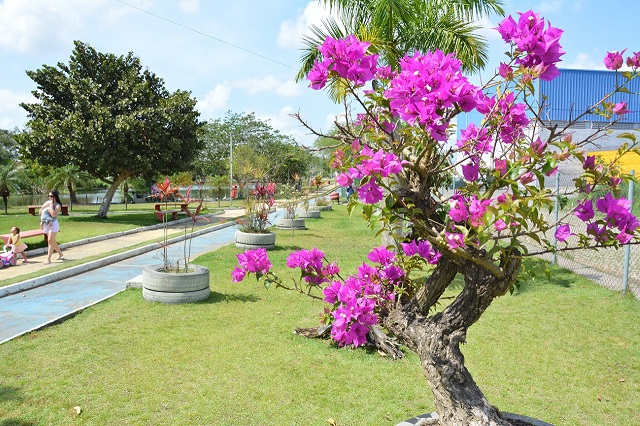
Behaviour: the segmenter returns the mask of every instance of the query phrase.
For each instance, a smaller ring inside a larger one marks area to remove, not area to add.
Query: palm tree
[[[77,195],[77,186],[84,186],[89,183],[91,183],[94,179],[90,174],[73,165],[68,165],[66,166],[52,169],[49,178],[46,182],[47,188],[65,187],[69,192],[71,208],[73,208],[73,203],[78,204]]]
[[[303,43],[307,46],[301,58],[301,68],[296,77],[297,82],[303,80],[315,62],[320,56],[317,46],[321,45],[327,36],[338,39],[354,33],[360,40],[372,43],[369,51],[380,54],[380,61],[391,66],[397,66],[401,57],[416,51],[427,52],[437,48],[446,53],[455,52],[468,72],[475,72],[485,67],[488,57],[488,47],[486,39],[474,32],[481,27],[472,24],[480,18],[493,14],[504,16],[501,0],[317,0],[327,7],[337,18],[330,17],[323,21],[324,29],[314,25],[310,29],[313,35],[303,37]],[[333,99],[340,100],[340,87],[330,86],[329,91]]]
[[[16,164],[13,162],[9,162],[11,163],[4,164],[0,166],[0,197],[3,199],[5,215],[9,214],[8,213],[8,199],[12,191],[16,191],[18,187],[18,180]]]
[[[229,184],[229,177],[226,175],[219,175],[208,178],[208,184],[211,188],[211,192],[217,199],[219,208],[221,205],[221,199],[224,192],[224,188]]]

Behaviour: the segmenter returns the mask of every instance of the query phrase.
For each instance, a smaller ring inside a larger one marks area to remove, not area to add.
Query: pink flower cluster
[[[455,194],[451,197],[450,204],[449,217],[455,222],[459,223],[469,221],[473,227],[479,227],[484,221],[484,215],[487,211],[487,207],[491,204],[492,200],[479,200],[475,194],[466,197],[461,194]]]
[[[349,345],[360,346],[366,344],[369,327],[378,323],[379,319],[376,311],[386,304],[394,299],[394,290],[404,277],[404,272],[394,264],[395,255],[382,246],[371,251],[368,257],[373,262],[378,263],[376,267],[363,263],[358,269],[356,275],[350,276],[343,283],[339,281],[334,281],[322,291],[325,296],[324,301],[335,306],[331,314],[333,318],[331,333],[333,339],[338,342],[339,346]]]
[[[483,114],[491,121],[495,122],[494,126],[498,132],[499,137],[504,143],[511,144],[523,136],[524,130],[530,121],[526,114],[526,104],[516,102],[515,94],[511,92],[501,97],[485,97],[484,101],[478,103],[478,111]]]
[[[442,51],[437,50],[423,55],[416,53],[413,57],[405,56],[400,63],[401,70],[391,81],[385,95],[390,101],[390,108],[393,115],[398,116],[412,126],[416,121],[437,141],[446,141],[447,137],[446,131],[449,123],[443,120],[444,111],[457,105],[465,112],[473,110],[476,106],[479,89],[470,83],[466,77],[460,72],[461,63],[453,54],[445,55]]]
[[[413,240],[408,243],[401,243],[401,246],[405,255],[409,257],[417,255],[421,258],[425,259],[426,263],[434,265],[437,264],[441,256],[441,253],[437,252],[431,245],[428,241],[423,241]]]
[[[584,222],[588,222],[587,227],[587,234],[591,235],[597,243],[606,243],[611,241],[615,238],[620,244],[626,244],[632,239],[635,231],[640,225],[638,219],[630,212],[631,202],[623,198],[618,199],[614,198],[612,194],[608,193],[603,197],[597,199],[595,203],[596,209],[605,215],[604,219],[594,220],[595,216],[593,201],[587,199],[578,204],[575,210],[574,214]]]
[[[347,186],[352,185],[355,179],[369,178],[366,182],[357,188],[358,195],[361,201],[367,204],[375,204],[383,199],[384,194],[377,182],[378,177],[385,178],[391,175],[400,173],[402,170],[403,163],[396,154],[382,150],[375,152],[367,146],[363,146],[358,154],[364,158],[359,164],[338,175],[336,181],[342,186]]]
[[[615,71],[621,68],[624,62],[623,56],[627,49],[625,49],[620,52],[616,51],[608,52],[603,61],[604,64],[607,69]],[[626,58],[626,62],[627,66],[631,67],[634,71],[640,68],[640,52],[634,52],[633,55]]]
[[[529,11],[521,14],[517,23],[511,16],[504,19],[497,28],[504,41],[515,44],[519,52],[527,54],[523,57],[518,57],[516,63],[524,67],[537,69],[541,80],[550,81],[561,74],[556,66],[564,52],[559,42],[563,31],[550,25],[545,31],[545,21],[536,13]]]
[[[231,273],[233,282],[240,282],[243,280],[247,273],[253,273],[260,277],[268,273],[272,265],[264,248],[259,248],[254,250],[247,250],[244,252],[237,255],[236,256],[238,260],[238,265]]]
[[[302,278],[308,283],[314,285],[320,285],[326,282],[330,282],[330,278],[339,273],[339,269],[336,263],[331,263],[325,266],[323,265],[324,253],[315,248],[311,250],[304,249],[290,253],[286,263],[289,268],[301,268]]]
[[[377,61],[378,55],[365,55],[370,44],[366,42],[361,42],[355,36],[351,35],[343,40],[336,40],[328,36],[319,48],[324,60],[315,62],[308,75],[308,79],[311,83],[310,87],[317,90],[322,89],[326,84],[331,72],[335,72],[338,76],[353,81],[357,86],[361,86],[374,78],[377,71]]]

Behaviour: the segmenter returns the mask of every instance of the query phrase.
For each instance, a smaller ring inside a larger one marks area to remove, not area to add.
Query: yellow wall
[[[634,170],[636,175],[640,174],[640,155],[630,152],[623,156],[620,160],[620,164],[623,172],[627,173],[631,170]],[[603,161],[607,163],[611,161],[618,155],[617,150],[613,150],[609,151],[603,151],[591,152],[587,155],[595,155],[602,158]]]

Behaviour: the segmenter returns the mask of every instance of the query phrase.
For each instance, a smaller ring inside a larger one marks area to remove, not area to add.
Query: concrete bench
[[[165,217],[171,215],[172,219],[175,220],[177,219],[177,214],[182,210],[154,210],[154,212],[158,220],[158,221],[163,222],[165,219]]]
[[[337,192],[333,192],[329,194],[329,196],[330,200],[334,202],[339,204],[340,194]]]
[[[38,214],[37,212],[39,211],[42,206],[40,205],[36,205],[38,206],[28,206],[28,214],[34,216]],[[69,205],[62,205],[61,208],[61,215],[65,215],[65,216],[69,215],[68,210]]]
[[[42,235],[46,244],[48,241],[48,235],[41,229],[36,229],[38,230],[34,230],[22,231],[20,233],[21,239],[23,239]],[[6,246],[7,243],[8,244],[12,234],[2,234],[0,237]]]
[[[154,205],[154,210],[157,211],[162,211],[162,208],[163,204],[158,203]],[[180,210],[184,210],[188,207],[188,203],[180,203],[179,206],[180,206]],[[169,208],[169,204],[172,204],[174,208],[177,208],[178,204],[176,203],[169,203],[165,205]]]

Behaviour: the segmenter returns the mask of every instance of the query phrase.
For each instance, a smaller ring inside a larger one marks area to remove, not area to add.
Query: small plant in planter
[[[253,190],[249,192],[247,200],[247,210],[246,218],[238,220],[239,224],[239,230],[246,233],[270,233],[269,228],[271,224],[268,216],[275,204],[275,184],[270,183],[266,185],[257,184]]]
[[[316,200],[316,205],[320,211],[327,210],[332,210],[332,206],[330,201],[325,197],[318,197]]]
[[[191,188],[187,189],[185,195],[180,194],[178,186],[172,186],[167,176],[164,181],[153,185],[152,192],[164,205],[166,210],[171,202],[178,202],[182,204],[181,210],[186,213],[188,219],[184,225],[182,265],[180,260],[173,260],[169,258],[169,248],[173,241],[169,239],[169,225],[164,214],[163,219],[163,235],[161,257],[164,264],[160,267],[148,267],[143,270],[142,279],[142,292],[144,300],[167,303],[186,303],[199,301],[207,299],[210,295],[209,278],[209,270],[205,267],[190,264],[191,246],[196,222],[200,220],[210,221],[207,217],[198,216],[202,209],[202,198],[198,199],[198,204],[194,212],[189,209]]]
[[[247,213],[245,218],[238,220],[239,226],[235,236],[235,242],[238,247],[252,247],[275,248],[275,234],[269,230],[271,223],[269,219],[269,214],[275,204],[274,193],[275,195],[275,183],[268,184],[259,184],[248,194],[247,201]]]
[[[316,206],[315,203],[316,200],[314,200],[314,203],[311,203],[311,199],[309,195],[306,195],[302,203],[302,210],[300,213],[300,217],[307,218],[321,218],[320,211]]]
[[[277,220],[276,225],[278,228],[291,230],[291,235],[293,235],[295,229],[306,229],[304,218],[297,218],[296,212],[300,201],[301,192],[293,186],[287,185],[283,185],[280,193],[281,199],[280,204],[284,207],[285,213],[285,217]]]
[[[184,195],[180,194],[178,186],[173,186],[167,176],[164,181],[153,185],[151,189],[152,194],[164,205],[165,210],[168,210],[170,204],[177,202],[183,203],[182,211],[186,214],[190,221],[185,222],[183,239],[184,243],[182,263],[178,260],[173,260],[169,258],[168,250],[171,244],[169,240],[169,224],[167,219],[167,215],[163,215],[163,233],[162,250],[161,255],[165,272],[188,272],[191,252],[191,244],[196,222],[200,220],[210,221],[207,217],[198,216],[202,209],[202,198],[198,199],[198,204],[193,212],[188,208],[189,204],[194,200],[190,198],[191,190],[190,186]]]

